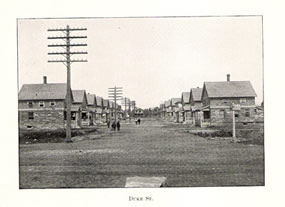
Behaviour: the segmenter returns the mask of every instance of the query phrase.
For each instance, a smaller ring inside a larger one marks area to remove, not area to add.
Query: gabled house
[[[102,121],[103,113],[103,98],[98,96],[96,96],[96,122],[100,122]]]
[[[197,126],[200,126],[199,121],[199,120],[201,120],[200,116],[201,117],[203,113],[202,111],[201,113],[202,105],[202,100],[201,102],[202,97],[202,93],[203,89],[198,87],[196,88],[191,88],[190,93],[190,107],[191,113],[191,123]]]
[[[191,117],[190,106],[190,92],[183,92],[181,98],[181,102],[183,111],[182,112],[183,122],[188,121],[189,121]]]
[[[47,83],[47,78],[48,77],[44,76],[44,80],[42,84],[24,84],[19,92],[18,97],[19,124],[20,129],[56,129],[65,128],[66,124],[65,119],[66,102],[67,86],[65,83]],[[71,99],[73,103],[73,97],[71,93]],[[73,116],[73,114],[70,115]]]
[[[160,110],[161,117],[165,118],[166,109],[165,108],[165,104],[160,104],[160,108],[159,106]]]
[[[174,119],[176,122],[180,122],[180,117],[183,117],[179,115],[182,113],[182,109],[181,98],[172,98],[171,101],[172,110],[174,111]]]
[[[121,105],[117,104],[117,110],[118,118],[120,119],[124,118],[123,117],[124,112]]]
[[[173,113],[171,105],[171,100],[168,100],[164,102],[165,108],[166,113],[168,118],[172,117],[173,115]]]
[[[115,103],[113,101],[109,101],[109,106],[110,104],[109,112],[111,120],[113,117],[114,119],[115,107]]]
[[[73,101],[71,109],[73,113],[74,111],[76,116],[74,122],[71,123],[75,125],[73,126],[78,128],[82,126],[83,125],[88,125],[89,121],[88,117],[87,104],[87,96],[85,90],[72,90],[73,98],[74,101]]]
[[[105,118],[106,123],[107,121],[108,118],[109,120],[110,107],[110,103],[108,99],[103,99],[103,115]]]
[[[96,95],[92,94],[89,94],[88,92],[87,97],[87,107],[88,115],[89,125],[93,125],[95,123],[96,115]]]
[[[230,81],[229,74],[226,82],[205,82],[203,87],[202,98],[203,122],[207,125],[223,125],[232,123],[233,104],[239,107],[236,107],[241,109],[235,111],[235,119],[238,124],[238,122],[243,123],[254,122],[255,113],[255,100],[256,94],[250,81]]]

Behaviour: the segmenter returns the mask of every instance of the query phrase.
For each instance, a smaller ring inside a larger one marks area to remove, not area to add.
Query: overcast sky
[[[73,32],[74,35],[86,34],[89,38],[85,40],[71,40],[75,42],[87,42],[88,46],[84,48],[78,48],[79,51],[87,50],[89,55],[73,56],[77,58],[87,58],[89,63],[75,63],[71,65],[72,71],[71,85],[73,89],[85,89],[87,93],[91,93],[107,98],[108,87],[118,86],[123,87],[124,95],[136,101],[138,107],[152,107],[157,106],[164,101],[176,97],[181,97],[181,93],[195,87],[202,87],[204,81],[226,81],[226,74],[231,74],[231,80],[250,80],[257,94],[256,103],[261,103],[263,96],[262,42],[262,17],[186,17],[184,18],[105,18],[83,19],[24,19],[18,20],[18,55],[19,77],[19,90],[23,84],[32,83],[42,83],[42,76],[48,76],[48,83],[59,83],[66,82],[66,67],[61,63],[48,63],[48,52],[57,51],[47,47],[47,43],[60,43],[56,41],[47,40],[47,36],[62,35],[62,33],[48,33],[46,29],[64,27],[68,24],[72,27],[87,27],[87,31],[83,33],[79,32]]]

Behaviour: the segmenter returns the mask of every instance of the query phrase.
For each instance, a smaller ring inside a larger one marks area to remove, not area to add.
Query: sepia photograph
[[[164,17],[80,18],[21,18],[17,20],[18,74],[19,189],[82,188],[147,188],[247,186],[265,186],[263,59],[263,16],[226,16]]]

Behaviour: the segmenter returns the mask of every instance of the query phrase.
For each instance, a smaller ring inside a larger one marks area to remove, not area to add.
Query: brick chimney
[[[230,74],[227,74],[227,82],[230,82]]]
[[[43,76],[43,84],[47,84],[47,76]]]

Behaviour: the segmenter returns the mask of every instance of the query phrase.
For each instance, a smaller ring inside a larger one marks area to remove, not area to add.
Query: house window
[[[50,106],[55,106],[56,104],[56,102],[55,101],[51,101],[50,104]]]
[[[71,120],[76,120],[76,112],[71,112]],[[67,120],[67,114],[65,110],[64,113],[64,120]]]
[[[204,119],[210,119],[210,111],[204,111],[203,115],[204,113]]]
[[[28,118],[29,120],[33,120],[34,118],[34,112],[28,112]]]
[[[241,98],[240,101],[241,105],[242,104],[246,103],[246,98]]]
[[[87,118],[87,113],[83,112],[82,113],[82,119],[85,121]]]
[[[245,113],[245,117],[250,117],[250,113],[248,109]]]
[[[39,102],[39,107],[44,107],[44,102],[42,101]]]
[[[235,118],[238,118],[239,116],[239,112],[237,111],[235,111]]]
[[[28,101],[28,105],[30,109],[31,108],[33,107],[33,102],[32,101]]]

